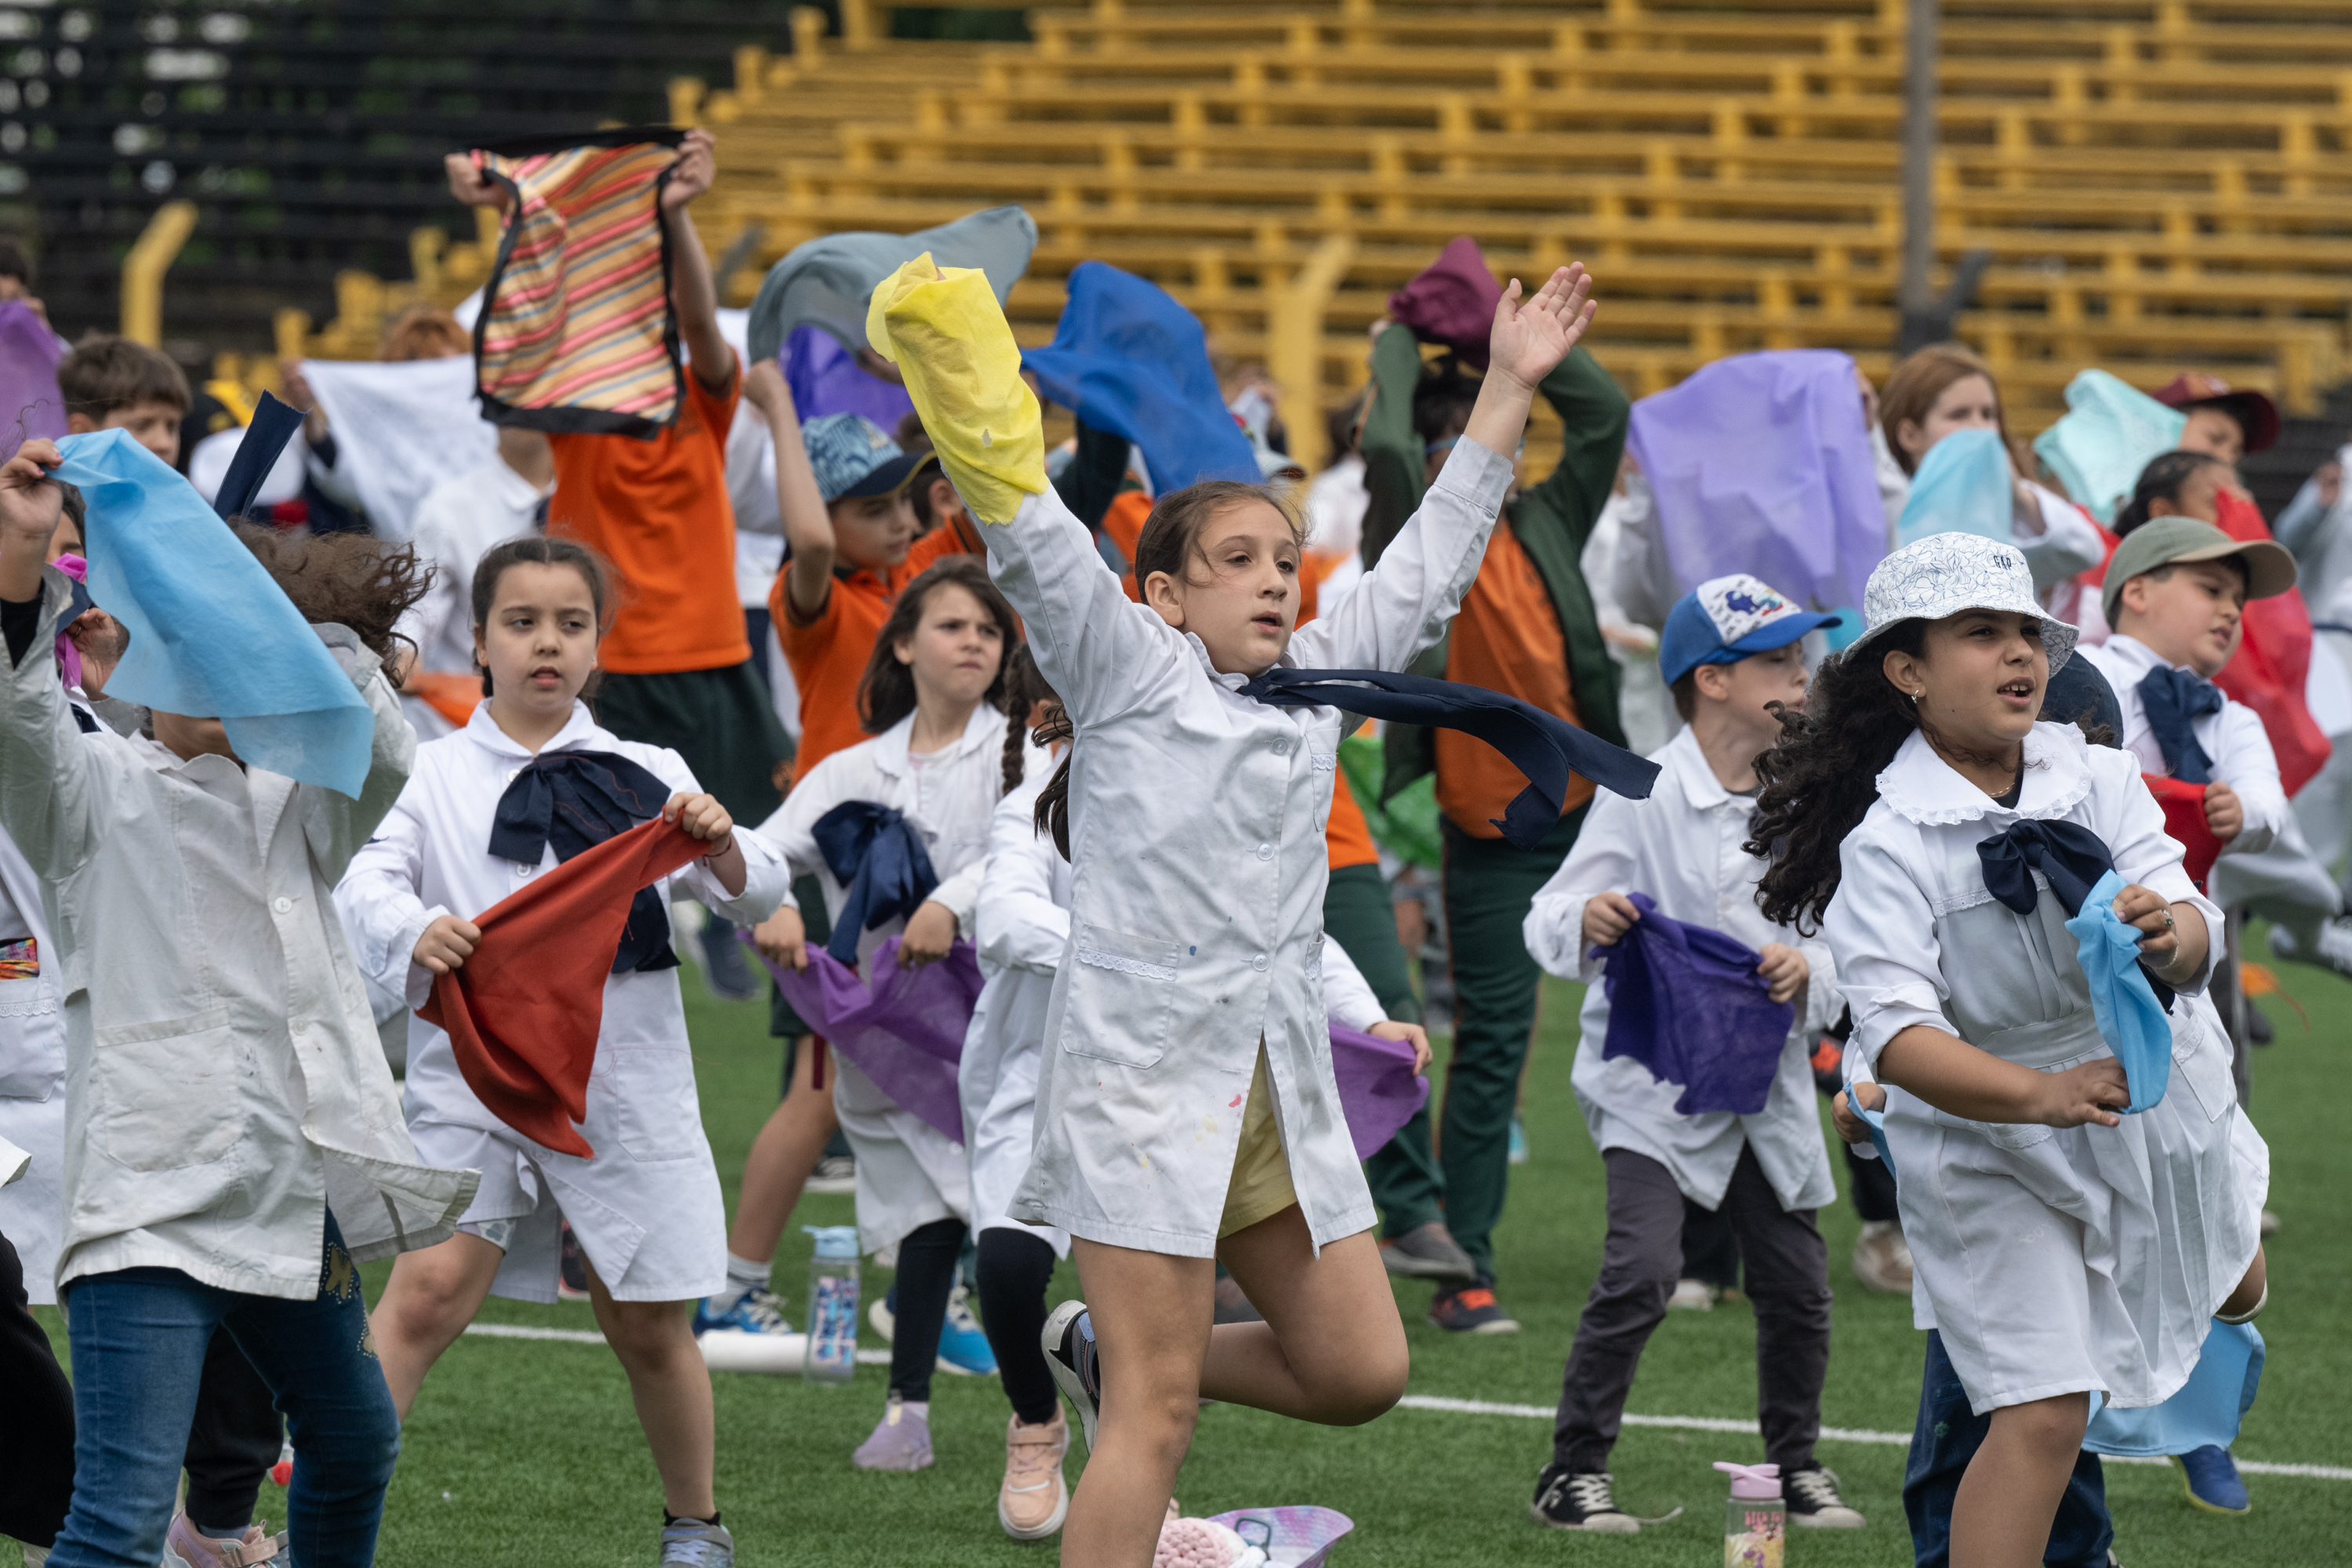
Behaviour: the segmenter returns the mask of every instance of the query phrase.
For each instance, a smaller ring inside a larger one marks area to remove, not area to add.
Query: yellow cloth
[[[874,351],[899,365],[908,395],[956,489],[982,522],[1008,523],[1025,497],[1046,489],[1041,412],[1035,395],[1020,375],[1020,350],[983,272],[974,268],[939,268],[927,251],[877,284],[869,302],[867,335]]]
[[[1261,1042],[1244,1113],[1239,1143],[1218,1233],[1220,1239],[1274,1216],[1297,1202],[1271,1098],[1265,1049]]]

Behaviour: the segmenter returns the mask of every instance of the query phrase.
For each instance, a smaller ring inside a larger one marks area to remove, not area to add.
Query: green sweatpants
[[[1331,870],[1324,908],[1326,935],[1338,942],[1360,970],[1389,1018],[1404,1022],[1421,1021],[1421,1003],[1412,989],[1405,954],[1397,938],[1392,902],[1377,866],[1366,864]],[[1429,1112],[1425,1105],[1391,1141],[1364,1163],[1368,1183],[1383,1215],[1385,1233],[1393,1237],[1442,1215],[1443,1181],[1431,1146]]]
[[[1440,1147],[1447,1227],[1489,1281],[1494,1271],[1491,1233],[1503,1210],[1507,1183],[1509,1130],[1535,1020],[1541,970],[1527,950],[1521,927],[1533,898],[1557,869],[1577,837],[1589,806],[1567,815],[1535,851],[1522,852],[1502,840],[1472,837],[1449,820],[1444,821],[1444,894],[1457,1020],[1440,1121]]]

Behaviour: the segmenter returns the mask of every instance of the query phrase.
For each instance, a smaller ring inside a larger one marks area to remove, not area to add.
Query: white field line
[[[1557,1412],[1549,1406],[1409,1394],[1400,1400],[1398,1407],[1448,1414],[1553,1420]],[[1731,1418],[1651,1415],[1628,1413],[1621,1417],[1623,1426],[1751,1436],[1759,1434],[1756,1421]],[[467,1326],[467,1334],[500,1338],[602,1344],[604,1337],[595,1331],[478,1322]],[[2352,1482],[2352,1468],[2307,1464],[2259,1462],[2239,1458],[2236,1467],[2243,1474]],[[1908,1447],[1912,1434],[1826,1426],[1819,1434],[1822,1441]],[[2164,1465],[2169,1462],[2160,1458],[2105,1456],[2105,1464]],[[857,1353],[859,1364],[887,1365],[889,1352],[862,1348]]]

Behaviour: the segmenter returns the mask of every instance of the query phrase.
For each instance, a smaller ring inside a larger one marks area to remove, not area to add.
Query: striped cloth
[[[638,127],[573,137],[530,139],[474,153],[478,165],[515,196],[475,331],[478,389],[487,419],[552,432],[648,436],[675,421],[683,395],[677,331],[668,299],[669,257],[657,199],[683,133],[667,127]]]

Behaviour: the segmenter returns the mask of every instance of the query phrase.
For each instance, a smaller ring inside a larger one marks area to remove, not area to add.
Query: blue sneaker
[[[1507,1163],[1513,1165],[1526,1164],[1529,1157],[1528,1142],[1523,1124],[1519,1119],[1514,1117],[1510,1123],[1507,1150]]]
[[[959,1375],[994,1375],[997,1363],[982,1330],[969,1309],[967,1288],[958,1284],[951,1292],[937,1350],[936,1369]],[[886,1342],[895,1342],[895,1283],[883,1298],[868,1308],[868,1321]]]
[[[2243,1515],[2251,1510],[2251,1500],[2231,1457],[2225,1447],[2207,1446],[2173,1458],[2173,1462],[2179,1469],[2189,1502],[2200,1510],[2229,1515]]]
[[[782,1336],[794,1332],[782,1312],[782,1299],[773,1290],[762,1288],[748,1290],[726,1311],[713,1315],[709,1309],[709,1298],[698,1302],[691,1330],[698,1339],[710,1332]]]

